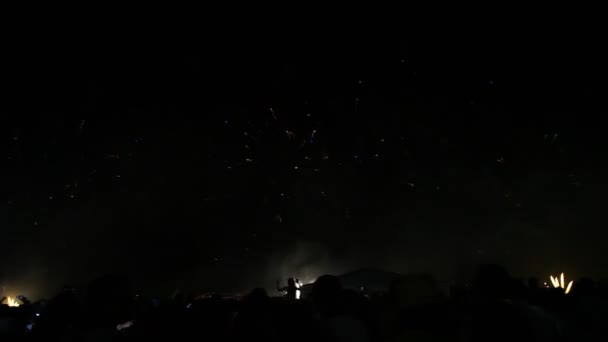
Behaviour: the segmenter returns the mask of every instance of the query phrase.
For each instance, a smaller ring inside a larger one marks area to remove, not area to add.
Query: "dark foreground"
[[[431,276],[402,278],[394,281],[387,292],[369,293],[342,288],[338,278],[325,276],[318,279],[309,295],[298,301],[285,298],[271,298],[260,288],[242,298],[228,298],[213,296],[194,298],[177,295],[168,301],[130,293],[127,287],[110,278],[95,283],[81,293],[67,288],[52,300],[23,305],[18,308],[0,307],[0,341],[306,341],[592,341],[606,340],[608,322],[607,295],[590,280],[578,282],[571,294],[565,295],[563,290],[545,288],[532,281],[527,285],[512,279],[500,267],[487,267],[481,269],[471,287],[453,287],[449,296],[442,295]]]

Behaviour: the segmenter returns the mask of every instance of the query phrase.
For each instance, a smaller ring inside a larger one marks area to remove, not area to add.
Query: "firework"
[[[551,274],[550,279],[552,284],[554,288],[560,288],[564,290],[565,294],[569,294],[571,292],[574,282],[575,281],[570,281],[568,285],[566,287],[565,274],[563,273],[558,277],[553,277]]]
[[[6,304],[10,307],[19,307],[20,305],[19,301],[16,299],[10,296],[9,295],[6,299]]]

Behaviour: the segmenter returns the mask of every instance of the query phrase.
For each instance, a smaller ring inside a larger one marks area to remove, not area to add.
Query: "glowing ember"
[[[565,290],[565,294],[569,294],[571,292],[574,282],[575,281],[570,281],[570,282],[567,287],[566,285],[565,278],[565,274],[561,273],[560,277],[553,277],[551,274],[550,278],[551,282],[555,289],[556,288],[560,288]]]
[[[566,289],[565,294],[569,294],[571,292],[573,285],[573,281],[571,281]]]
[[[10,307],[19,307],[20,305],[20,303],[14,298],[10,296],[8,296],[6,300],[6,304]]]

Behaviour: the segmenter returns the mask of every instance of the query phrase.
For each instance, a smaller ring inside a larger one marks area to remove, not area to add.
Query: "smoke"
[[[299,278],[303,284],[313,283],[320,276],[326,274],[339,274],[349,270],[349,262],[331,254],[328,247],[318,242],[306,241],[296,241],[293,245],[270,256],[266,269],[264,285],[272,293],[276,292],[276,281],[279,280],[283,286],[288,278]]]

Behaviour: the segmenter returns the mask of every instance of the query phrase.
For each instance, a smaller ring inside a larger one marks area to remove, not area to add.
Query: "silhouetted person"
[[[295,279],[296,293],[296,298],[297,300],[301,299],[301,290],[303,286],[299,279]]]
[[[119,275],[107,275],[93,281],[88,284],[85,301],[86,305],[86,318],[87,330],[91,337],[103,339],[108,338],[117,332],[117,325],[128,321],[132,319],[131,315],[132,301],[133,296],[130,284],[126,277]]]
[[[360,294],[351,290],[343,290],[342,285],[338,277],[329,275],[325,275],[318,278],[313,285],[312,294],[312,300],[317,313],[320,326],[321,341],[336,341],[365,342],[370,341],[371,335],[371,330],[366,321],[365,305],[366,299]]]
[[[517,291],[515,283],[504,267],[497,265],[482,265],[478,269],[474,284],[475,301],[473,311],[471,337],[471,341],[526,341],[533,340],[533,332],[524,312],[525,308],[513,300]]]
[[[339,278],[329,275],[323,275],[317,279],[313,285],[312,292],[312,300],[318,312],[322,315],[327,316],[331,316],[339,311],[338,305],[339,301],[339,296],[342,290],[342,286]]]
[[[540,287],[540,283],[538,278],[532,277],[528,279],[528,288],[534,290],[538,290]]]
[[[289,277],[288,281],[288,285],[285,287],[280,287],[280,284],[278,280],[277,283],[277,290],[280,292],[286,292],[286,298],[290,300],[294,300],[299,299],[297,295],[297,293],[299,290],[296,284],[296,283],[295,279]]]
[[[594,295],[596,291],[596,285],[594,281],[590,278],[581,278],[575,285],[574,291],[573,292],[578,295],[582,295],[587,296]]]
[[[240,309],[235,319],[235,336],[239,339],[252,339],[258,341],[273,341],[278,340],[273,318],[270,311],[270,299],[264,289],[260,288],[253,290],[250,294],[245,297],[243,301]]]
[[[47,303],[43,313],[37,320],[32,336],[58,340],[72,336],[76,333],[74,328],[82,323],[84,316],[82,314],[79,302],[75,292],[65,287],[61,292]]]
[[[398,277],[392,280],[388,297],[390,301],[389,315],[391,324],[390,331],[396,339],[405,341],[416,340],[442,341],[452,339],[450,332],[455,330],[450,329],[447,313],[447,304],[436,280],[431,274],[422,273],[420,274],[411,274]]]

